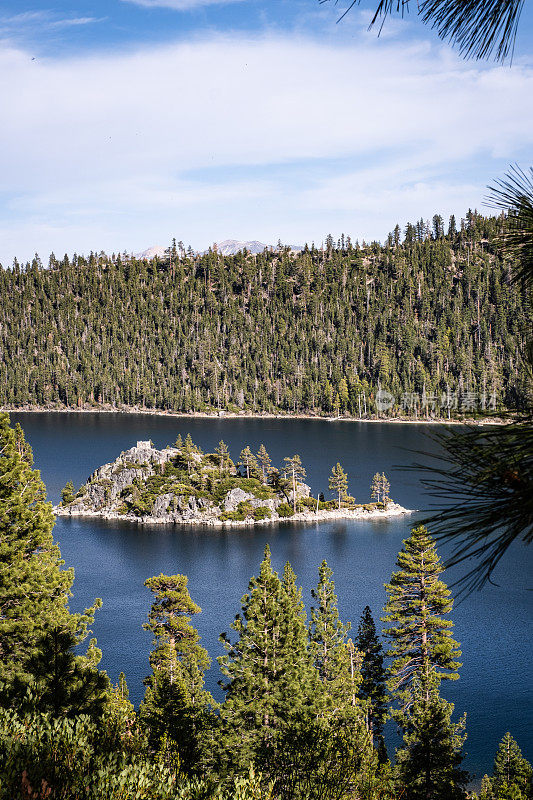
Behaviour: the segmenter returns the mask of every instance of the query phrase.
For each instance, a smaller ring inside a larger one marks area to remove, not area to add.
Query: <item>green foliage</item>
[[[67,505],[72,502],[75,498],[74,487],[72,481],[68,481],[62,491],[61,496],[61,502],[63,506]]]
[[[383,726],[387,715],[387,706],[386,681],[382,646],[377,635],[375,624],[369,606],[365,606],[358,629],[355,645],[358,651],[362,654],[361,671],[361,681],[358,692],[359,698],[366,704],[369,727],[375,744],[384,756]]]
[[[259,468],[257,460],[248,446],[247,446],[240,452],[240,464],[243,468],[247,479],[251,478],[252,474],[257,473]]]
[[[145,680],[147,688],[140,710],[140,717],[147,727],[148,736],[152,746],[166,736],[177,749],[181,768],[188,774],[195,773],[199,769],[200,741],[210,722],[209,708],[215,704],[210,694],[204,690],[204,673],[211,663],[206,650],[199,643],[199,634],[191,624],[191,615],[199,613],[201,609],[192,601],[187,588],[187,578],[182,575],[168,576],[162,574],[144,581],[155,596],[145,627],[154,634],[154,648],[149,656],[153,674]]]
[[[339,462],[332,469],[332,473],[329,479],[329,487],[338,497],[338,508],[341,509],[341,502],[347,497],[348,480],[347,476]]]
[[[238,637],[233,643],[225,633],[221,637],[227,654],[219,659],[220,667],[225,679],[226,699],[220,711],[222,726],[221,757],[225,770],[245,768],[255,760],[270,774],[275,767],[278,738],[282,731],[306,714],[308,708],[313,706],[316,689],[316,675],[308,645],[304,611],[300,590],[296,589],[294,573],[287,564],[282,581],[272,567],[268,545],[258,575],[250,580],[248,591],[242,599],[242,613],[237,615],[231,627]]]
[[[457,393],[458,404],[471,392],[495,396],[510,408],[523,401],[525,386],[513,354],[524,349],[531,318],[521,289],[508,283],[509,265],[502,257],[497,239],[505,222],[499,217],[486,218],[470,211],[464,221],[445,235],[429,229],[423,221],[407,226],[405,238],[392,245],[339,243],[324,251],[311,247],[296,255],[283,250],[251,255],[222,256],[214,252],[177,259],[174,277],[169,281],[168,262],[127,260],[103,255],[52,260],[52,269],[43,269],[37,260],[21,269],[0,271],[0,346],[5,356],[0,364],[0,405],[135,406],[183,411],[225,408],[241,411],[239,392],[245,406],[256,411],[314,412],[331,413],[338,396],[339,409],[359,417],[375,413],[374,397],[379,383],[397,398],[414,393],[436,398],[438,414],[442,395]],[[419,415],[425,411],[408,403],[393,407],[391,414]],[[142,351],[144,359],[131,358]]]
[[[376,473],[372,479],[371,488],[371,497],[384,505],[390,501],[389,491],[390,493],[390,484],[384,473]]]
[[[390,583],[385,585],[388,596],[383,618],[384,622],[391,623],[383,634],[391,641],[386,656],[393,660],[389,668],[389,686],[403,709],[411,700],[410,690],[414,680],[428,679],[431,669],[435,669],[438,678],[457,679],[458,675],[456,671],[460,665],[455,659],[460,655],[459,646],[452,637],[451,630],[453,623],[442,616],[450,612],[453,605],[451,594],[439,577],[443,570],[434,541],[422,525],[412,529],[410,537],[404,541],[397,560],[399,570],[392,575]]]
[[[493,776],[490,784],[495,800],[530,800],[533,796],[533,771],[530,763],[522,756],[522,752],[511,734],[507,732],[501,741],[494,761]]]
[[[9,693],[12,701],[18,695],[20,708],[29,707],[37,711],[50,714],[52,718],[69,717],[84,715],[97,719],[101,716],[107,699],[109,688],[109,681],[106,674],[98,670],[97,666],[101,658],[101,652],[96,646],[96,639],[91,639],[86,656],[76,655],[74,650],[78,643],[78,638],[67,620],[62,627],[58,625],[46,631],[29,660],[29,671],[32,677],[30,685],[31,691],[23,696],[24,682],[19,688],[17,680]],[[84,624],[92,620],[95,608],[86,610]]]
[[[466,736],[464,732],[466,714],[458,724],[450,721],[455,706],[440,698],[437,687],[439,680],[433,670],[431,675],[422,680],[416,678],[413,685],[412,702],[404,717],[404,732],[403,745],[397,752],[398,789],[404,791],[402,796],[409,800],[465,800],[465,787],[470,776],[460,766],[463,759],[462,748]]]
[[[283,473],[286,479],[291,482],[292,490],[293,509],[296,513],[297,493],[297,483],[306,477],[306,471],[301,462],[301,458],[297,453],[293,456],[284,458],[285,465],[283,469]]]
[[[256,458],[261,471],[263,482],[266,483],[270,470],[272,461],[264,445],[265,444],[261,444],[257,453]]]
[[[278,505],[276,509],[277,512],[280,517],[284,518],[293,516],[295,512],[293,506],[289,505],[289,504],[284,502]]]
[[[52,531],[54,521],[51,504],[46,502],[45,488],[38,471],[32,469],[32,454],[20,426],[10,427],[8,414],[2,413],[0,417],[0,681],[3,685],[2,698],[8,698],[10,693],[24,694],[24,687],[38,676],[42,677],[38,654],[49,648],[57,630],[63,638],[63,653],[71,653],[70,646],[79,644],[86,638],[96,605],[84,614],[70,614],[68,600],[73,579],[73,570],[61,570],[63,563],[58,546],[53,542]],[[73,659],[78,667],[91,666],[81,655]]]

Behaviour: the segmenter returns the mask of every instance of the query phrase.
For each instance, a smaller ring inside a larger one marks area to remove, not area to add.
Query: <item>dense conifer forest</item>
[[[408,226],[402,233],[397,225],[383,245],[353,242],[347,237],[295,253],[280,245],[255,256],[245,252],[223,257],[214,250],[198,256],[180,244],[169,247],[168,257],[142,261],[124,255],[51,256],[46,266],[38,258],[0,271],[0,404],[11,407],[31,405],[143,407],[187,412],[218,409],[364,415],[375,414],[377,390],[389,390],[395,399],[387,414],[447,416],[520,407],[525,393],[519,358],[531,319],[525,296],[510,280],[512,264],[500,254],[497,240],[504,217],[485,217],[470,210],[464,220],[445,223],[440,216]]]

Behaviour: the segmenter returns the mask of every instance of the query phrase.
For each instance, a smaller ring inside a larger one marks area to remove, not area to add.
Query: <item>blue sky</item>
[[[413,16],[388,20],[381,36],[367,30],[372,4],[364,2],[337,25],[342,6],[310,0],[111,0],[92,2],[14,0],[0,4],[0,103],[3,110],[0,132],[0,263],[29,259],[37,251],[44,261],[50,252],[137,251],[178,238],[200,250],[223,238],[256,239],[271,243],[321,242],[327,233],[382,240],[395,225],[437,214],[463,216],[469,206],[481,208],[487,186],[513,163],[530,166],[533,135],[533,9],[526,3],[512,67],[464,61]]]

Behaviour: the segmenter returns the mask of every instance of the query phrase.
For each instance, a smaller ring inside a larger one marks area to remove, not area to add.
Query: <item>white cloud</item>
[[[224,4],[236,2],[242,2],[245,0],[123,0],[123,2],[128,2],[146,8],[165,8],[180,11],[188,10],[196,7],[217,4]]]
[[[139,49],[133,52],[34,62],[26,51],[5,45],[0,52],[0,91],[0,106],[10,109],[0,128],[0,200],[4,200],[3,224],[0,228],[0,261],[8,264],[15,254],[25,259],[35,252],[99,249],[140,249],[175,235],[198,248],[227,236],[296,242],[320,238],[329,230],[382,238],[395,222],[440,213],[461,213],[480,202],[484,185],[493,178],[496,160],[514,161],[533,141],[533,107],[522,99],[533,94],[533,70],[519,65],[506,69],[464,64],[445,48],[433,51],[425,44],[403,45],[395,41],[333,46],[302,38],[233,36]],[[473,162],[484,162],[478,176],[465,178],[462,171]],[[302,159],[308,171],[293,169]],[[271,164],[286,164],[285,175]],[[191,178],[192,170],[201,171],[201,180]]]
[[[106,17],[79,17],[77,18],[68,18],[56,20],[51,22],[50,27],[61,28],[83,26],[85,25],[98,23],[104,21],[105,21]]]

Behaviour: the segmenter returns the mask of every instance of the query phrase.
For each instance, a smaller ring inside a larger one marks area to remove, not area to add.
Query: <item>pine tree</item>
[[[338,507],[340,511],[342,500],[347,496],[348,478],[341,465],[338,462],[332,469],[332,473],[329,479],[329,488],[338,496]]]
[[[311,607],[310,641],[316,667],[322,682],[327,685],[338,680],[340,674],[345,665],[346,636],[350,628],[350,623],[343,624],[340,619],[337,604],[338,600],[336,596],[332,570],[324,559],[319,568],[319,581],[316,589],[311,590],[311,596],[317,605]]]
[[[249,479],[252,473],[258,469],[257,461],[248,445],[240,452],[240,463],[244,468],[246,473],[246,477]]]
[[[374,742],[382,754],[384,750],[383,727],[387,712],[386,708],[387,704],[386,682],[382,646],[377,635],[375,624],[369,606],[365,606],[358,629],[355,645],[362,654],[361,679],[358,695],[367,705],[368,711],[368,725]]]
[[[86,636],[93,608],[85,615],[71,614],[67,605],[74,576],[72,570],[61,570],[63,563],[58,546],[53,542],[52,532],[54,521],[51,504],[46,501],[45,487],[37,470],[32,469],[33,460],[31,450],[19,425],[11,429],[8,414],[0,414],[0,682],[8,696],[15,683],[19,690],[32,680],[32,660],[38,659],[45,640],[57,629],[73,637],[77,646]]]
[[[495,800],[495,796],[492,790],[492,784],[491,780],[488,775],[485,774],[482,779],[481,784],[479,796],[475,800]]]
[[[376,473],[373,478],[371,484],[371,498],[377,500],[379,503],[382,493],[382,481],[380,473]]]
[[[188,475],[191,471],[191,466],[194,462],[194,454],[196,451],[191,435],[188,433],[181,451],[182,458],[186,462]]]
[[[222,439],[214,452],[219,456],[219,466],[220,474],[222,475],[224,471],[228,468],[230,455],[228,447]]]
[[[500,743],[495,759],[491,784],[494,795],[498,800],[530,800],[533,796],[533,771],[531,765],[522,755],[521,749],[508,731]]]
[[[441,616],[451,611],[453,603],[450,592],[439,577],[443,570],[434,541],[422,525],[412,529],[410,537],[404,541],[397,560],[399,571],[393,573],[390,583],[385,585],[388,596],[382,620],[390,624],[383,634],[391,641],[386,656],[393,660],[389,668],[389,687],[404,708],[410,697],[409,693],[415,676],[421,681],[428,677],[433,667],[438,678],[456,679],[458,675],[456,671],[460,665],[455,659],[460,656],[459,645],[452,637],[451,630],[453,623]]]
[[[62,491],[61,496],[62,505],[67,505],[73,501],[75,497],[74,488],[72,481],[68,481]]]
[[[450,722],[454,706],[438,696],[439,679],[432,667],[429,675],[422,680],[416,678],[413,685],[412,702],[404,717],[403,726],[404,731],[403,744],[397,752],[398,789],[406,800],[462,800],[466,798],[465,789],[469,776],[460,766],[463,760],[462,747],[466,736],[464,732],[466,715],[457,723]]]
[[[271,460],[268,453],[264,445],[265,444],[261,444],[256,457],[262,472],[263,482],[266,483],[270,471],[271,465]]]
[[[381,480],[382,502],[386,503],[390,501],[390,495],[389,497],[390,487],[390,483],[383,472],[381,475]]]
[[[262,763],[270,764],[280,731],[299,718],[314,701],[313,685],[314,669],[308,646],[301,595],[295,584],[294,573],[286,566],[283,583],[272,568],[270,550],[267,544],[258,576],[250,580],[248,591],[242,598],[242,613],[237,615],[231,627],[239,636],[233,644],[225,633],[220,636],[227,654],[219,658],[220,668],[227,681],[220,683],[226,691],[226,699],[220,711],[223,728],[222,742],[222,757],[232,761],[234,767],[245,767],[254,760],[260,758]]]
[[[297,482],[304,479],[306,476],[306,472],[303,466],[299,455],[296,454],[292,457],[284,457],[285,465],[283,472],[285,476],[291,480],[292,484],[292,489],[293,509],[296,514],[297,492]]]
[[[96,639],[91,639],[86,656],[76,655],[75,649],[80,640],[84,638],[85,631],[79,631],[77,636],[66,619],[64,626],[56,626],[45,633],[30,660],[29,667],[32,677],[31,686],[31,705],[33,709],[43,713],[47,712],[55,719],[62,717],[74,717],[83,713],[97,720],[101,716],[107,701],[110,687],[107,675],[97,669],[102,653],[96,646]],[[101,603],[93,608],[87,609],[81,623],[83,628],[92,623],[95,610]],[[13,694],[17,694],[16,685]]]
[[[349,402],[349,394],[348,385],[346,380],[343,376],[339,384],[338,394],[340,399],[340,403],[343,410],[347,410]]]
[[[144,581],[155,595],[145,628],[154,634],[154,648],[149,656],[152,673],[145,681],[147,688],[140,710],[141,717],[147,725],[151,742],[155,746],[163,739],[172,740],[177,748],[182,768],[189,773],[195,772],[199,765],[202,735],[209,723],[209,707],[215,704],[210,694],[204,690],[204,673],[211,663],[206,650],[199,643],[199,634],[191,624],[191,616],[202,611],[191,598],[187,586],[187,577],[183,575],[168,576],[162,574]]]
[[[135,709],[129,698],[129,691],[124,673],[120,671],[118,682],[110,689],[105,709],[104,725],[107,735],[113,743],[111,749],[124,749],[137,746],[132,731],[136,718]]]

